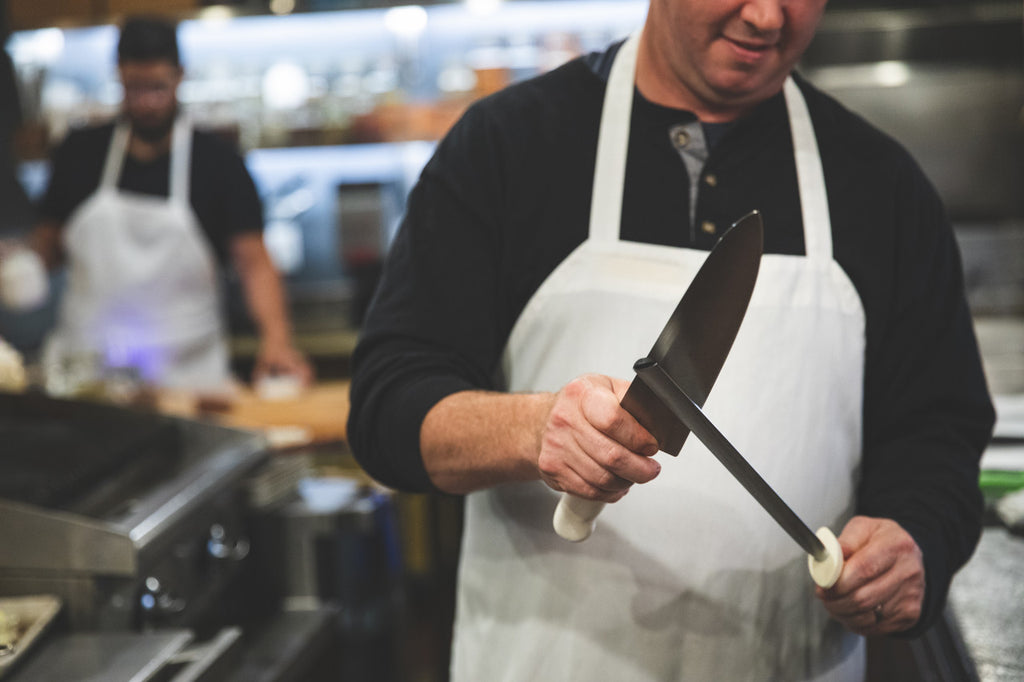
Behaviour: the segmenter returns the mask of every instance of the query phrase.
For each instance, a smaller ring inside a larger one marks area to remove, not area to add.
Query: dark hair
[[[180,66],[179,54],[175,24],[159,18],[145,17],[129,18],[122,27],[117,48],[118,63],[133,61],[167,60],[176,66]]]

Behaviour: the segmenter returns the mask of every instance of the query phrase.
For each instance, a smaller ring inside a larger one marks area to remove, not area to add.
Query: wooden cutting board
[[[259,429],[297,427],[307,429],[313,442],[322,442],[344,440],[346,436],[346,424],[349,408],[349,381],[316,383],[293,398],[268,400],[260,397],[250,388],[243,389],[227,410],[218,416],[226,423],[234,426]]]
[[[249,386],[239,386],[232,396],[223,400],[199,399],[192,395],[162,391],[158,399],[158,410],[169,414],[213,420],[228,426],[265,431],[273,444],[281,446],[344,441],[349,408],[349,381],[328,381],[317,383],[293,397],[282,399],[265,399]]]

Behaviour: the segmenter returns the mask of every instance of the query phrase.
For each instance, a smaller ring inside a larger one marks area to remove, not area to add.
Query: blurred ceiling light
[[[296,0],[270,0],[269,8],[274,15],[284,15],[292,13],[295,9],[296,5]]]
[[[384,20],[386,28],[391,32],[401,38],[412,39],[419,37],[426,28],[428,17],[426,10],[422,6],[412,5],[391,8],[386,12]]]
[[[263,98],[266,105],[274,109],[295,109],[304,105],[308,100],[310,93],[310,84],[307,72],[296,63],[288,61],[282,61],[274,64],[268,69],[263,78],[262,87]]]
[[[198,12],[197,16],[199,20],[212,23],[217,22],[227,22],[234,18],[235,12],[231,7],[223,5],[213,5],[203,9]]]
[[[497,13],[501,6],[503,0],[465,0],[466,9],[473,15],[482,16],[488,16]]]
[[[874,65],[874,76],[877,83],[884,87],[898,87],[907,83],[910,78],[910,70],[906,63],[899,61],[883,61]]]
[[[443,92],[453,93],[468,92],[472,90],[477,84],[478,80],[476,73],[471,69],[461,64],[450,64],[441,70],[437,78],[437,84],[439,89]]]

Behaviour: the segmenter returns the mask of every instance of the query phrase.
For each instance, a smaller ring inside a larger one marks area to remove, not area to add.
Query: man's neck
[[[163,137],[156,140],[147,140],[135,134],[131,134],[128,149],[128,153],[134,160],[145,163],[150,162],[169,153],[171,144],[172,132],[173,129],[167,132]]]

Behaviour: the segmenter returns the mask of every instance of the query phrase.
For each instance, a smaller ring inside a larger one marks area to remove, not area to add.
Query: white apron
[[[864,642],[830,619],[814,597],[805,555],[692,435],[677,458],[659,454],[663,469],[655,481],[634,487],[625,498],[604,508],[592,537],[579,545],[560,539],[551,527],[558,495],[542,483],[510,484],[467,496],[452,664],[453,682],[622,681],[863,680]],[[765,255],[743,325],[706,404],[707,414],[811,528],[825,524],[839,531],[851,515],[860,456],[864,313],[854,287],[832,257],[828,204],[811,122],[797,87],[790,80],[784,89],[794,138],[807,256]],[[509,391],[555,390],[584,372],[632,378],[632,362],[646,355],[707,253],[702,251],[619,241],[619,217],[633,89],[636,37],[622,47],[610,76],[601,125],[589,237],[542,284],[513,327],[504,358]]]
[[[179,116],[173,127],[170,161],[169,194],[167,198],[122,191],[117,186],[130,135],[128,123],[122,122],[115,127],[99,187],[72,215],[63,236],[69,260],[68,286],[61,305],[57,328],[48,340],[44,363],[57,366],[64,359],[94,354],[105,367],[134,367],[146,383],[177,388],[219,390],[229,385],[229,364],[220,309],[216,259],[189,203],[189,178],[192,130],[186,118]]]

